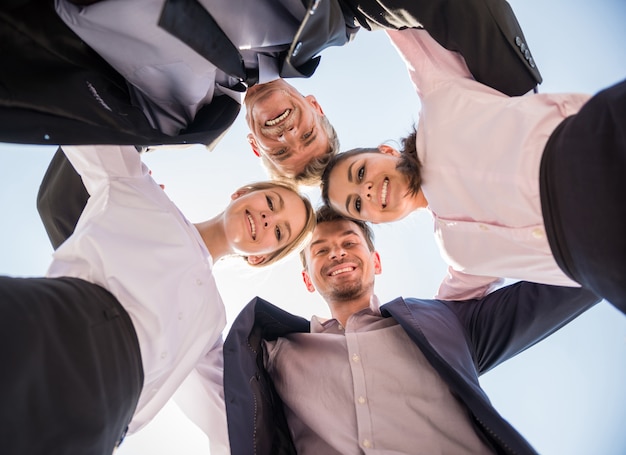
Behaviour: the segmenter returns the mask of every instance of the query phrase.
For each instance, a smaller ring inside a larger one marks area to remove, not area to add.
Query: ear
[[[312,95],[307,95],[306,97],[305,95],[305,100],[312,106],[317,113],[321,115],[325,115],[321,107],[314,96]]]
[[[237,190],[232,194],[231,195],[231,200],[234,200],[250,192],[250,189],[245,187],[242,187]]]
[[[251,265],[258,265],[262,263],[266,260],[267,256],[263,255],[259,256],[255,255],[250,255],[246,257],[247,262]]]
[[[305,269],[300,273],[302,273],[302,277],[305,285],[308,291],[312,293],[316,291],[316,290],[314,286],[306,269]]]
[[[401,155],[399,151],[394,148],[390,146],[386,145],[382,144],[384,145],[379,145],[378,148],[381,153],[390,155],[395,156],[399,156]]]
[[[375,250],[372,254],[374,255],[374,266],[375,274],[378,275],[382,273],[382,267],[379,253],[376,251]]]
[[[249,133],[247,136],[248,141],[255,156],[260,157],[261,155],[259,151],[259,148],[255,138],[253,134]]]

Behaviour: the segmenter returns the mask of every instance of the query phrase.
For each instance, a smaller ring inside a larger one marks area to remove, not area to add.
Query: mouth
[[[382,208],[386,208],[388,201],[387,199],[388,195],[388,188],[389,180],[386,176],[381,187],[380,196],[380,202],[382,206]]]
[[[333,270],[329,273],[328,272],[328,276],[334,277],[342,274],[352,272],[356,270],[356,266],[348,266],[344,265],[340,267]]]
[[[265,126],[271,127],[276,125],[282,122],[288,118],[292,111],[290,108],[288,108],[275,118],[265,121]]]
[[[254,221],[251,215],[247,210],[246,212],[246,216],[249,224],[250,230],[251,235],[253,240],[256,240],[256,226]]]

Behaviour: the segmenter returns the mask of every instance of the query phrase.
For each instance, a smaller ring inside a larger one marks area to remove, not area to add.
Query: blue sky
[[[483,376],[480,380],[498,410],[543,454],[551,455],[585,455],[592,453],[615,455],[626,453],[626,434],[623,430],[626,414],[626,317],[603,302],[545,341]],[[419,105],[402,64],[383,32],[361,33],[348,47],[325,50],[320,67],[312,79],[291,81],[304,94],[314,94],[339,132],[343,149],[397,140],[407,133],[417,118]],[[544,78],[540,92],[594,92],[626,77],[626,27],[626,2],[615,0],[588,2],[581,0],[516,0],[511,2]],[[242,115],[218,147],[210,153],[198,146],[187,150],[161,150],[144,156],[156,178],[191,221],[201,221],[223,210],[236,186],[267,177],[249,149],[245,137],[247,131]],[[0,273],[17,276],[36,276],[44,274],[52,252],[35,210],[36,191],[54,148],[0,144],[0,205],[4,213],[0,228]],[[398,296],[432,297],[445,270],[434,243],[430,216],[419,212],[398,223],[376,226],[377,246],[382,258],[383,273],[377,280],[377,293],[383,302]],[[231,320],[254,295],[259,295],[292,312],[308,317],[312,314],[329,315],[325,305],[318,295],[308,293],[301,282],[299,261],[294,257],[275,268],[259,271],[250,270],[233,260],[220,261],[215,272]],[[206,454],[208,445],[202,433],[193,426],[172,403],[140,433],[127,438],[118,455]],[[312,200],[317,200],[317,191],[309,191]]]

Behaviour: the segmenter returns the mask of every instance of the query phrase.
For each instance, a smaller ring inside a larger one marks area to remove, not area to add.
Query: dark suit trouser
[[[129,316],[113,296],[101,287],[75,278],[22,278],[0,277],[0,453],[10,455],[26,454],[31,455],[111,455],[133,415],[143,383],[143,374],[137,338]]]
[[[558,264],[570,277],[610,302],[626,314],[626,80],[600,92],[590,99],[577,114],[564,120],[550,137],[542,159],[540,181],[542,208],[549,242]]]

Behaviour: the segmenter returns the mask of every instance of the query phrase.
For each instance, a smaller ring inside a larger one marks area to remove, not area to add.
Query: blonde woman
[[[240,255],[252,266],[268,266],[297,249],[307,239],[315,220],[310,202],[288,185],[268,182],[252,184],[235,190],[227,209],[202,223],[193,224],[187,220],[154,180],[133,146],[79,146],[62,148],[91,195],[72,235],[55,251],[46,278],[0,277],[0,318],[2,406],[2,452],[40,454],[56,451],[69,454],[111,454],[126,432],[135,432],[148,423],[179,388],[185,411],[210,438],[212,454],[229,452],[222,388],[222,331],[225,325],[225,310],[213,276],[214,263],[227,256]]]

